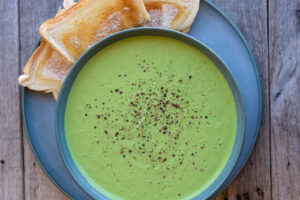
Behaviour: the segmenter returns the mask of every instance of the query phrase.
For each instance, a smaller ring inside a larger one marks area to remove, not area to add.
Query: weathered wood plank
[[[268,72],[268,46],[267,23],[267,6],[266,1],[256,0],[249,1],[229,0],[214,0],[212,1],[227,14],[237,25],[248,41],[253,52],[260,70],[262,80],[264,100],[263,105],[264,110],[263,113],[263,118],[259,137],[255,148],[248,162],[238,177],[217,199],[222,200],[226,199],[233,200],[249,200],[262,199],[267,200],[271,199],[270,159],[269,117],[269,107]]]
[[[21,69],[25,65],[37,40],[39,37],[39,25],[47,19],[53,17],[56,13],[62,1],[58,0],[54,1],[44,0],[35,1],[37,0],[28,0],[24,1],[20,1],[20,24],[21,58]],[[26,137],[24,135],[24,156],[25,170],[24,174],[25,182],[25,199],[31,200],[34,199],[68,199],[61,191],[59,191],[56,187],[48,178],[41,169],[35,158],[29,145]]]
[[[274,200],[279,199],[296,200],[300,199],[300,136],[300,49],[300,16],[297,17],[296,9],[300,9],[300,4],[299,0],[282,1],[278,0],[269,1],[270,37],[270,83],[271,117],[271,136],[272,190],[272,196]]]
[[[19,42],[18,11],[18,0],[13,0],[9,1],[0,1],[0,82],[0,128],[0,200],[19,200],[23,199],[23,171],[22,148],[21,126],[20,115],[19,89],[17,81],[16,82],[19,72]]]

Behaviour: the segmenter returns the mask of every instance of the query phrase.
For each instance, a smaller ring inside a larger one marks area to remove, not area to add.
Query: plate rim
[[[234,29],[244,44],[251,59],[256,76],[258,86],[259,94],[259,111],[258,115],[256,132],[254,136],[254,141],[250,150],[243,161],[240,169],[238,169],[236,175],[232,179],[232,180],[225,184],[222,190],[226,188],[235,178],[241,171],[244,167],[252,152],[256,143],[259,133],[263,110],[262,106],[263,100],[263,94],[262,83],[259,72],[257,63],[250,47],[247,41],[242,33],[234,22],[219,8],[213,3],[209,0],[201,0],[208,4],[212,8],[222,16]],[[25,112],[25,108],[24,104],[25,100],[25,91],[29,89],[27,89],[20,86],[21,90],[22,118],[23,129],[26,135],[27,140],[33,153],[35,158],[39,165],[42,170],[53,184],[62,192],[68,197],[72,199],[76,199],[77,198],[63,190],[61,186],[56,183],[56,182],[48,172],[37,155],[36,150],[33,146],[32,142],[28,133],[27,121]],[[32,51],[30,55],[32,55],[35,50],[39,45],[41,40],[40,36],[35,44]],[[217,191],[214,197],[218,195],[221,191]]]

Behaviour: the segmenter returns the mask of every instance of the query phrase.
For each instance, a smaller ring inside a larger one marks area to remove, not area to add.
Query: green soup
[[[81,172],[90,184],[103,194],[112,199],[145,200],[188,199],[194,197],[203,191],[218,177],[229,158],[235,141],[237,124],[237,114],[233,95],[227,81],[214,63],[205,55],[198,50],[182,42],[164,37],[152,36],[139,36],[117,42],[96,54],[79,73],[70,92],[65,113],[65,131],[67,144],[73,159]]]

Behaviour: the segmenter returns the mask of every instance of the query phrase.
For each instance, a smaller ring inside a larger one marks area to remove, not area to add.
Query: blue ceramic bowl
[[[185,34],[171,30],[159,28],[137,28],[133,29],[130,29],[111,35],[95,44],[84,53],[75,64],[67,76],[61,89],[57,103],[55,125],[57,142],[61,155],[68,170],[72,177],[85,192],[94,199],[109,199],[95,189],[85,178],[81,173],[75,164],[72,158],[68,148],[65,136],[64,123],[65,109],[69,94],[76,76],[89,60],[97,53],[106,47],[120,40],[131,37],[144,35],[168,37],[182,41],[198,49],[205,54],[215,63],[226,79],[231,88],[235,101],[236,106],[238,123],[237,124],[237,131],[233,149],[229,159],[226,165],[216,180],[205,190],[194,198],[198,200],[210,199],[217,195],[218,188],[221,188],[232,172],[237,162],[240,155],[244,139],[245,131],[245,112],[243,100],[239,89],[229,69],[219,57],[211,50],[206,46],[197,40]]]

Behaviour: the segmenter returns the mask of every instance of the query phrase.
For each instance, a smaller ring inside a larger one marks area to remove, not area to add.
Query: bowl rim
[[[75,63],[67,75],[62,85],[57,101],[55,113],[55,131],[56,139],[61,157],[66,168],[73,179],[82,189],[87,195],[94,199],[109,199],[90,184],[78,169],[68,149],[65,138],[64,121],[65,108],[71,88],[76,78],[80,71],[91,58],[98,52],[116,42],[128,38],[138,36],[161,36],[176,39],[185,43],[199,50],[211,59],[216,65],[223,75],[230,86],[235,101],[237,113],[237,125],[236,136],[232,151],[228,160],[221,172],[215,180],[199,194],[191,194],[195,200],[209,199],[222,192],[217,190],[222,187],[233,171],[241,154],[245,136],[245,132],[246,116],[244,102],[238,85],[230,69],[214,51],[198,40],[186,34],[173,30],[163,28],[143,27],[138,28],[133,28],[124,30],[110,35],[94,44],[86,51],[85,51]]]

